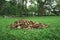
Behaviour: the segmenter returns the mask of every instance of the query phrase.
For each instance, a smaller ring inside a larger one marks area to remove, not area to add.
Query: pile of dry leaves
[[[28,29],[37,28],[35,29],[40,28],[44,28],[48,27],[48,25],[40,23],[36,23],[32,21],[24,20],[20,20],[16,21],[8,26],[10,26],[10,28],[15,28],[24,29]]]

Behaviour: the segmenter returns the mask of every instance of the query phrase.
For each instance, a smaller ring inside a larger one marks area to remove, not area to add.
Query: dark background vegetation
[[[42,0],[31,0],[29,1],[32,4],[27,7],[28,0],[10,0],[10,1],[6,1],[6,0],[0,0],[0,15],[14,15],[14,16],[44,16],[44,15],[60,15],[60,0],[46,0],[45,1],[44,0],[42,1]],[[54,3],[56,3],[54,4]],[[35,3],[36,2],[36,3]],[[56,4],[56,5],[55,5]]]

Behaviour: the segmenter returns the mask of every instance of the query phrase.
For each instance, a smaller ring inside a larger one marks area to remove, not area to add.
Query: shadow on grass
[[[7,33],[9,32],[4,32],[0,31],[0,40],[16,40],[16,37],[14,35]]]

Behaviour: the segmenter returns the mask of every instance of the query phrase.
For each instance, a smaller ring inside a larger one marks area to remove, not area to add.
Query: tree
[[[5,0],[0,0],[0,15],[2,15],[2,9],[4,5],[6,2]]]
[[[37,0],[38,6],[38,15],[41,16],[39,15],[44,15],[45,12],[44,5],[46,2],[46,0],[42,1],[43,0]]]
[[[17,10],[16,6],[15,6],[12,4],[11,4],[10,0],[9,2],[6,2],[2,8],[1,11],[3,16],[4,15],[14,15],[18,12],[15,10]]]

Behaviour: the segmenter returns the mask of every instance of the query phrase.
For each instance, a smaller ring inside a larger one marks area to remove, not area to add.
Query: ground
[[[6,18],[0,17],[0,40],[60,40],[60,16],[42,16],[44,17],[40,16],[42,17],[22,17],[18,18],[20,17],[12,18]],[[11,29],[8,27],[9,25],[10,24],[17,20],[19,20],[20,19],[31,20],[35,22],[44,23],[49,25],[49,27],[48,28],[40,29],[29,30],[31,29],[28,30],[18,29]]]

